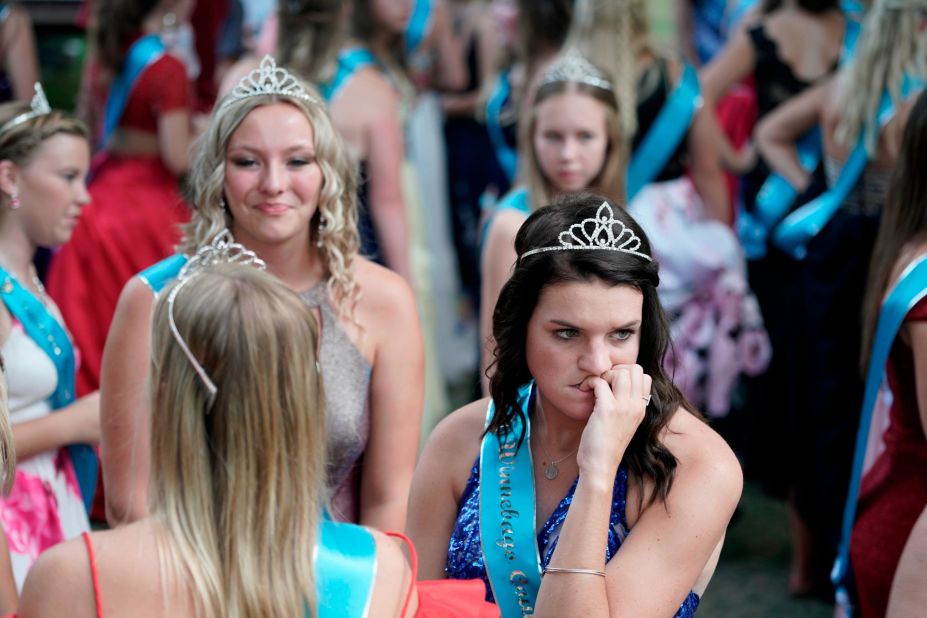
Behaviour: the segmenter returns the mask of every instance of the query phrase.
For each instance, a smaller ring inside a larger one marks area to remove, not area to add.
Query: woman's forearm
[[[603,480],[586,480],[581,475],[549,567],[572,569],[585,569],[605,572],[605,550],[608,540],[608,528],[611,514],[612,484]],[[552,617],[572,615],[590,618],[609,615],[605,577],[596,574],[561,572],[550,572],[543,577],[535,608],[535,617]]]

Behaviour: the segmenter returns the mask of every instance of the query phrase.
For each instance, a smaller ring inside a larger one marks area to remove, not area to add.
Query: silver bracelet
[[[582,574],[595,575],[605,577],[606,573],[602,570],[573,568],[548,567],[544,570],[544,574],[551,573],[563,573]]]

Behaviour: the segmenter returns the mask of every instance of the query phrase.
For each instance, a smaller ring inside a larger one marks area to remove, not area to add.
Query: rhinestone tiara
[[[265,55],[258,68],[245,75],[233,89],[218,108],[220,112],[237,101],[255,96],[274,95],[286,96],[301,99],[314,104],[320,105],[319,100],[310,95],[299,82],[296,77],[285,68],[277,66],[274,58],[269,55]]]
[[[0,126],[0,134],[31,119],[51,113],[52,110],[47,99],[43,88],[39,82],[36,82],[34,87],[35,93],[31,101],[31,107],[30,111],[20,114]]]
[[[614,213],[608,202],[603,202],[599,208],[594,218],[588,218],[572,225],[558,235],[559,245],[537,248],[524,252],[520,257],[521,259],[536,254],[554,251],[577,250],[600,250],[617,251],[630,254],[652,261],[651,257],[640,251],[641,241],[639,237],[621,221],[614,218]]]
[[[538,87],[542,87],[547,84],[566,82],[583,84],[606,91],[613,91],[613,85],[598,68],[585,58],[577,48],[571,47],[557,59],[541,77]]]
[[[209,266],[220,264],[234,264],[253,265],[262,270],[266,270],[266,263],[253,252],[233,240],[231,233],[226,229],[215,236],[209,244],[199,249],[182,268],[177,278],[178,282],[168,295],[168,317],[170,330],[175,340],[189,361],[208,392],[207,414],[219,390],[202,365],[192,352],[180,333],[174,318],[174,303],[183,286]]]

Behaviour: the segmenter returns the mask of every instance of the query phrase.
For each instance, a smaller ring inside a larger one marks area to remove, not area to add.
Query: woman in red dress
[[[178,179],[186,172],[191,132],[191,91],[186,68],[179,58],[168,51],[173,31],[190,16],[193,0],[99,0],[94,3],[93,35],[95,62],[90,72],[92,98],[107,103],[101,114],[90,113],[98,123],[96,133],[101,151],[96,158],[89,187],[92,200],[70,242],[54,257],[49,274],[48,289],[60,308],[83,358],[77,380],[78,394],[97,390],[103,348],[120,291],[127,280],[141,270],[171,254],[180,236],[178,226],[190,217],[180,196]]]

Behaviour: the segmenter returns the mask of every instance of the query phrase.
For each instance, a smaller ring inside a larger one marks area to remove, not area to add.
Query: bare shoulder
[[[729,498],[735,504],[739,499],[743,484],[742,468],[738,459],[726,441],[706,423],[683,408],[679,408],[670,421],[662,436],[663,443],[673,454],[679,462],[677,481],[684,483],[695,481],[703,488],[719,498]]]
[[[379,69],[372,67],[365,67],[358,70],[336,98],[356,112],[370,119],[396,114],[400,104],[399,96],[394,87]],[[370,100],[376,100],[378,105],[369,105]]]
[[[494,214],[489,224],[487,236],[487,243],[495,243],[504,242],[510,245],[514,246],[514,239],[521,225],[525,222],[527,218],[525,214],[514,208],[505,208]]]
[[[472,466],[478,455],[484,428],[489,398],[483,398],[466,405],[453,412],[440,421],[429,436],[421,460],[421,465],[435,467],[450,472],[454,495],[459,496],[462,492]]]
[[[76,538],[53,547],[42,553],[37,562],[33,565],[25,582],[16,614],[21,618],[49,616],[73,616],[77,618],[95,615],[93,586],[88,555],[82,538]]]
[[[117,305],[117,310],[121,309],[126,312],[131,313],[150,311],[154,304],[156,298],[156,294],[148,284],[138,276],[130,278],[122,290]]]
[[[399,540],[378,531],[370,530],[374,537],[376,545],[376,557],[377,569],[376,582],[371,603],[372,616],[399,616],[408,592],[412,583],[412,574],[410,564],[404,552]]]
[[[359,288],[360,294],[357,308],[362,315],[388,323],[397,317],[401,317],[405,314],[416,311],[415,300],[411,287],[401,276],[390,270],[365,258],[359,257],[355,260],[355,278]]]

